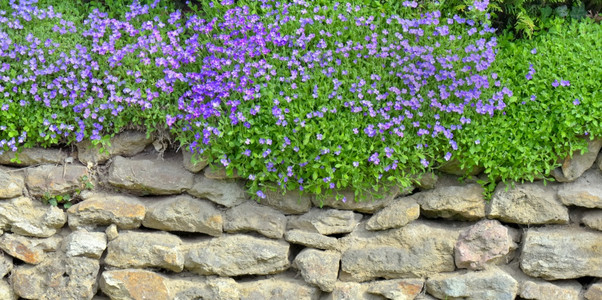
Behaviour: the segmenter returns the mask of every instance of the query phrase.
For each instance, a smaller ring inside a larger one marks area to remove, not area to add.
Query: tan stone
[[[90,177],[89,171],[86,167],[79,165],[66,165],[62,166],[46,165],[42,165],[31,169],[27,169],[25,181],[30,194],[37,197],[49,196],[66,195],[70,194],[83,187],[83,181],[84,176]]]
[[[103,226],[114,224],[121,229],[134,229],[139,227],[144,219],[146,212],[145,206],[136,198],[122,195],[115,195],[93,192],[83,194],[84,201],[76,204],[69,208],[67,212],[68,216],[69,226],[73,228]]]
[[[66,222],[66,215],[60,208],[45,205],[38,201],[34,201],[27,197],[18,197],[10,200],[0,202],[0,228],[5,229],[24,236],[47,237],[54,235]]]
[[[45,255],[43,250],[31,243],[27,238],[16,235],[9,234],[5,234],[0,237],[0,248],[8,254],[13,257],[23,261],[29,264],[39,264],[45,259]]]
[[[9,173],[3,170],[0,170],[0,199],[3,199],[17,197],[21,195],[24,188],[24,182],[22,178],[17,176],[13,176]]]
[[[424,192],[418,193],[412,196],[420,206],[422,215],[431,218],[446,218],[460,220],[477,220],[485,217],[485,200],[483,194],[483,188],[477,184],[470,184],[463,186],[456,186],[440,187],[436,189]]]
[[[195,162],[193,162],[193,155],[190,151],[186,150],[185,150],[181,153],[183,153],[183,164],[185,168],[186,169],[191,172],[196,173],[197,173],[204,169],[208,164],[208,160],[204,157],[198,156],[194,158]]]
[[[141,268],[152,267],[161,268],[177,272],[182,272],[185,260],[184,254],[180,248],[182,242],[179,237],[165,232],[147,232],[125,231],[120,233],[118,237],[108,243],[107,250],[107,254],[104,261],[107,265],[119,268]]]
[[[63,163],[68,156],[68,153],[59,149],[30,148],[20,149],[21,152],[17,155],[20,162],[12,161],[16,157],[15,152],[5,152],[0,155],[0,164],[4,165],[19,166],[30,166],[42,164],[54,164],[54,165]]]
[[[127,270],[120,270],[104,271],[100,278],[100,289],[112,299],[125,299],[144,300],[148,299],[157,300],[171,300],[166,283],[166,279],[162,276],[152,272],[143,270],[125,269]]]
[[[590,286],[587,290],[584,295],[584,298],[588,300],[598,300],[602,299],[602,282],[598,282]]]
[[[390,204],[372,216],[365,225],[368,230],[383,230],[401,227],[418,218],[420,214],[420,207],[412,197],[403,197],[395,200]]]
[[[152,143],[152,138],[147,138],[146,134],[142,132],[132,131],[126,131],[113,136],[109,141],[110,145],[106,145],[104,151],[100,152],[100,145],[93,145],[88,139],[76,144],[78,151],[78,159],[85,165],[89,162],[96,164],[101,164],[105,162],[113,156],[119,155],[124,156],[132,156],[137,154],[144,150],[146,146]]]
[[[424,279],[394,279],[390,280],[375,281],[369,284],[369,288],[367,290],[367,292],[372,294],[381,295],[388,299],[394,299],[398,300],[409,299],[413,299],[419,295],[423,289],[424,283]]]

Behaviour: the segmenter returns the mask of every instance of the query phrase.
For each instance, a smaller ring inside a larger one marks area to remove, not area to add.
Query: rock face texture
[[[421,300],[444,299],[602,299],[602,172],[597,165],[592,168],[588,158],[575,156],[559,170],[566,182],[544,184],[540,182],[498,186],[491,200],[485,200],[481,186],[473,183],[459,183],[456,177],[441,173],[413,177],[414,188],[391,187],[383,198],[356,202],[350,189],[336,191],[340,198],[265,190],[266,199],[251,200],[243,179],[235,172],[229,175],[224,168],[212,168],[205,159],[192,166],[189,153],[153,153],[146,135],[126,132],[115,137],[108,152],[98,152],[96,148],[84,143],[77,145],[77,151],[32,149],[19,156],[21,162],[9,162],[11,153],[0,155],[0,299],[93,299],[97,300],[146,299],[184,300],[199,299],[313,299],[317,300],[340,299],[414,299]],[[71,194],[73,202],[71,207],[48,205],[43,200]]]

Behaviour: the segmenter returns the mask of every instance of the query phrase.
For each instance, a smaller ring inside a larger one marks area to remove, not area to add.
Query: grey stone
[[[23,298],[30,299],[41,299],[45,300],[64,299],[91,299],[97,293],[97,283],[96,279],[100,266],[98,260],[84,257],[73,257],[65,258],[58,253],[36,266],[23,265],[15,267],[11,279],[15,294]]]
[[[573,154],[572,156],[567,156],[562,163],[560,168],[554,170],[550,173],[559,182],[568,182],[573,181],[579,177],[593,165],[602,146],[602,139],[595,139],[588,142],[587,152],[582,154],[578,152]]]
[[[584,294],[584,298],[588,300],[598,300],[602,299],[602,282],[598,282],[593,284],[588,288]]]
[[[69,154],[59,149],[30,148],[25,148],[20,150],[21,152],[17,155],[20,162],[12,161],[16,157],[15,152],[5,152],[0,155],[0,164],[4,165],[19,166],[32,166],[42,164],[62,164]]]
[[[189,194],[199,198],[204,198],[221,205],[229,208],[240,204],[248,199],[246,191],[243,184],[241,182],[233,180],[216,180],[205,177],[201,175],[196,175],[194,181],[194,185],[187,191]]]
[[[64,240],[64,249],[65,253],[68,257],[73,256],[80,256],[99,259],[107,246],[107,239],[105,234],[101,232],[89,232],[81,230],[71,232]]]
[[[387,205],[399,196],[404,196],[410,193],[413,187],[410,187],[403,189],[397,186],[389,187],[389,190],[379,197],[375,194],[371,194],[367,192],[363,195],[363,198],[356,199],[354,191],[350,189],[337,190],[333,196],[326,196],[319,198],[314,196],[311,200],[315,207],[329,207],[344,210],[351,210],[364,213],[374,213]],[[383,193],[380,189],[377,194],[381,194]],[[340,199],[337,199],[337,193]],[[344,197],[344,201],[340,200]]]
[[[26,175],[25,182],[30,194],[37,197],[64,195],[69,195],[84,187],[83,181],[85,177],[91,177],[86,167],[78,165],[64,165],[62,166],[46,165],[36,167],[32,168],[26,170]]]
[[[7,255],[4,253],[0,253],[0,278],[3,278],[12,271],[13,267],[13,260],[11,256]]]
[[[17,197],[22,195],[22,192],[25,186],[22,178],[17,176],[13,176],[9,173],[5,171],[0,169],[0,199],[4,199]]]
[[[161,268],[177,272],[182,272],[185,259],[184,253],[180,250],[181,241],[179,237],[165,232],[145,232],[125,231],[120,233],[118,237],[108,243],[107,254],[104,261],[107,265],[119,268],[139,268],[154,267]]]
[[[167,198],[158,199],[154,201],[146,206],[147,212],[142,224],[148,228],[170,231],[199,232],[214,236],[219,236],[222,234],[223,222],[222,212],[217,209],[213,203],[205,200],[197,199],[187,195],[180,195]]]
[[[191,246],[186,259],[186,269],[193,271],[201,275],[237,276],[244,275],[264,275],[277,273],[287,269],[289,266],[288,254],[289,256],[289,244],[285,242],[239,234],[237,235],[226,235],[206,241],[198,242]]]
[[[292,265],[300,271],[303,278],[306,282],[318,286],[323,291],[328,292],[332,292],[338,277],[339,265],[341,254],[334,251],[323,251],[314,249],[306,248],[299,253],[294,260]]]
[[[248,201],[240,205],[232,208],[226,211],[225,216],[224,231],[233,233],[235,232],[254,231],[271,238],[282,238],[286,227],[287,220],[284,214],[276,210],[269,207],[259,205],[253,201]]]
[[[56,207],[45,205],[40,202],[32,200],[26,197],[18,197],[10,200],[0,202],[0,225],[3,230],[9,230],[20,235],[38,237],[49,237],[53,235],[63,227],[67,220],[65,213],[60,209]]]
[[[482,220],[461,233],[455,247],[455,260],[457,268],[467,268],[473,270],[477,270],[484,269],[486,264],[506,261],[501,261],[512,249],[517,247],[509,233],[508,228],[504,226],[497,220]]]
[[[602,257],[600,254],[600,245],[602,245],[602,232],[591,231],[586,229],[577,228],[549,227],[547,228],[532,228],[527,230],[524,238],[522,254],[520,260],[521,269],[528,275],[534,277],[538,277],[549,280],[564,279],[572,279],[587,276],[602,277]]]
[[[184,168],[191,172],[196,173],[200,172],[202,170],[208,165],[208,161],[207,159],[203,157],[199,157],[195,158],[196,163],[193,163],[193,156],[191,152],[187,150],[185,150],[181,153],[183,153],[183,162]]]
[[[394,279],[390,280],[375,281],[370,283],[367,292],[372,294],[381,295],[387,299],[403,300],[404,299],[414,299],[420,294],[423,289],[424,283],[424,279]]]
[[[560,185],[558,189],[558,197],[563,204],[591,208],[602,208],[602,172],[598,169],[591,169],[583,174],[583,176],[579,177],[576,181]]]
[[[369,230],[383,230],[401,227],[418,218],[420,214],[420,207],[412,197],[403,197],[397,199],[393,202],[372,216],[366,224],[366,228]]]
[[[179,194],[193,186],[193,174],[184,169],[180,161],[172,160],[151,159],[144,157],[138,157],[130,159],[124,158],[120,156],[116,156],[113,161],[109,170],[108,182],[115,187],[121,188],[133,193],[141,195],[168,195]]]
[[[277,209],[287,214],[301,214],[305,213],[309,211],[312,205],[311,200],[311,196],[307,194],[300,195],[297,191],[287,191],[283,195],[281,191],[276,190],[266,189],[264,192],[266,198],[260,200],[260,203]]]
[[[114,224],[121,229],[134,229],[140,227],[146,213],[146,208],[137,198],[123,195],[92,192],[82,194],[83,201],[72,206],[67,211],[69,226],[74,229],[83,228],[93,228],[97,226],[105,226]]]
[[[202,299],[213,299],[236,300],[240,299],[240,287],[238,283],[231,278],[217,277],[210,276],[202,278],[198,276],[193,277],[187,277],[171,278],[167,282],[167,286],[172,299],[177,300]]]
[[[117,238],[119,234],[118,231],[117,227],[115,224],[111,224],[106,228],[105,233],[108,240],[109,241],[111,241]]]
[[[412,196],[421,207],[421,214],[427,217],[434,218],[447,218],[459,220],[477,220],[485,217],[485,200],[483,194],[484,190],[479,184],[469,184],[464,186],[454,186],[442,187],[429,191],[418,193]]]
[[[515,189],[509,186],[507,191],[506,186],[502,184],[498,185],[488,206],[487,218],[494,218],[506,222],[520,224],[567,224],[569,221],[568,209],[560,203],[557,198],[556,191],[550,186],[545,186],[540,183],[527,183],[523,184],[516,184]]]
[[[454,158],[449,161],[441,165],[438,169],[440,171],[448,174],[460,176],[468,175],[472,176],[477,175],[483,172],[485,168],[478,166],[474,166],[470,169],[464,168],[461,167],[461,163],[458,159]]]
[[[369,285],[352,282],[345,282],[337,281],[334,290],[330,293],[325,295],[320,298],[322,300],[381,300],[385,297],[378,295],[372,294],[367,292]]]
[[[541,281],[527,281],[522,283],[520,290],[519,296],[524,299],[545,300],[553,299],[558,300],[567,300],[580,299],[580,294],[582,287],[577,281],[569,281],[561,282],[555,281],[554,283]]]
[[[438,181],[439,176],[432,172],[427,172],[414,177],[416,187],[421,189],[422,190],[427,190],[435,188],[436,185]]]
[[[46,257],[46,256],[42,248],[32,240],[19,235],[7,234],[3,234],[0,238],[0,247],[5,253],[26,263],[31,264],[38,264],[42,262]]]
[[[298,244],[314,248],[328,250],[336,249],[339,244],[337,238],[331,237],[326,236],[318,233],[311,232],[307,232],[302,230],[297,229],[293,229],[286,232],[284,237],[286,241],[294,244]]]
[[[165,277],[153,272],[145,270],[127,269],[125,270],[111,270],[102,272],[99,282],[99,286],[103,293],[107,295],[112,299],[142,299],[165,300],[169,300],[173,299],[169,292],[167,280]]]
[[[316,208],[303,215],[299,216],[289,216],[288,227],[290,229],[299,229],[311,232],[316,232],[325,235],[348,233],[354,230],[362,218],[362,215],[352,211],[348,211],[332,209],[318,209]]]
[[[250,282],[239,283],[241,287],[240,294],[240,300],[268,300],[291,299],[297,299],[318,300],[321,293],[319,289],[306,283],[302,280],[298,280],[286,275],[280,275],[270,278],[257,280]]]
[[[228,175],[227,172],[226,168],[220,165],[213,164],[208,167],[204,167],[204,176],[211,179],[220,180],[233,179],[237,179],[241,178],[236,170],[233,171],[232,175]]]
[[[90,140],[85,140],[76,144],[78,151],[78,160],[85,165],[89,162],[95,164],[103,164],[113,156],[133,156],[143,151],[153,140],[147,137],[145,133],[136,131],[125,131],[110,138],[109,143],[101,153],[100,148],[101,145],[93,145]]]
[[[512,300],[516,297],[518,290],[518,282],[511,276],[502,270],[495,268],[491,268],[486,270],[477,272],[466,272],[462,271],[444,274],[439,274],[429,277],[426,283],[426,289],[428,293],[440,299],[487,299]]]
[[[597,230],[602,231],[602,210],[593,210],[595,211],[590,211],[584,212],[581,221],[584,224],[588,227]]]
[[[406,277],[420,277],[441,272],[454,271],[455,267],[453,255],[455,242],[464,227],[453,224],[442,225],[428,221],[417,220],[401,228],[384,231],[367,231],[360,226],[352,233],[340,239],[342,254],[340,280],[349,281],[365,281],[377,278],[392,279]]]
[[[5,280],[0,280],[0,299],[11,300],[16,300],[19,298],[18,297],[14,292],[12,288],[9,283]]]

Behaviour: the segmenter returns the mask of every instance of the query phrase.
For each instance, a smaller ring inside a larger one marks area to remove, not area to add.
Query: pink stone
[[[508,254],[511,249],[513,242],[507,228],[502,225],[498,220],[482,220],[461,233],[455,247],[455,263],[458,268],[465,268],[473,270],[477,270],[484,269],[485,264],[498,260]]]

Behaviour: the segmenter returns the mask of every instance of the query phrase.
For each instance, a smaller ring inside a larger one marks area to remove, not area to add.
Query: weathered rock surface
[[[165,300],[171,300],[165,277],[152,272],[144,270],[127,269],[125,270],[118,270],[104,271],[101,276],[99,286],[103,293],[107,295],[112,299],[142,299]]]
[[[583,174],[583,176],[579,177],[576,181],[560,185],[558,189],[558,196],[561,202],[566,205],[571,205],[590,208],[602,208],[602,171],[598,169],[591,169]]]
[[[17,235],[9,234],[5,234],[0,237],[0,247],[5,253],[26,263],[31,264],[38,264],[42,262],[45,258],[45,254],[42,248],[39,247],[30,240],[24,237]]]
[[[79,256],[99,259],[107,246],[107,242],[106,235],[101,232],[88,232],[83,230],[79,230],[73,232],[66,237],[63,242],[65,254],[69,257],[74,256]]]
[[[27,168],[25,182],[30,194],[37,197],[63,195],[71,194],[77,190],[82,188],[84,176],[89,177],[89,173],[86,167],[79,165],[73,165],[69,164],[64,166],[44,165],[28,169]]]
[[[520,289],[519,296],[524,299],[545,300],[551,299],[560,300],[565,300],[580,299],[580,294],[582,287],[577,281],[554,282],[554,283],[539,281],[534,281],[530,280],[522,283]]]
[[[430,277],[426,283],[426,289],[428,293],[440,299],[487,299],[512,300],[516,297],[518,290],[518,283],[513,277],[501,270],[496,268],[491,268],[486,270],[477,272],[468,272],[462,271],[444,274],[437,274]]]
[[[483,195],[483,188],[477,184],[471,184],[463,186],[455,186],[441,187],[437,189],[416,194],[412,196],[420,206],[422,211],[422,215],[431,218],[446,218],[460,220],[477,220],[485,217],[485,201]]]
[[[319,289],[306,283],[302,280],[295,279],[286,275],[280,275],[271,278],[241,283],[240,298],[242,300],[258,300],[267,299],[271,300],[284,299],[297,299],[318,300],[321,293]]]
[[[241,182],[230,180],[216,180],[205,177],[201,175],[196,175],[194,181],[194,185],[187,191],[189,194],[199,198],[205,198],[219,204],[229,208],[241,204],[249,198],[243,185]]]
[[[461,233],[455,247],[455,263],[458,268],[466,268],[472,270],[479,270],[484,269],[486,264],[491,262],[493,263],[498,262],[513,249],[517,247],[514,243],[506,227],[496,220],[482,220]]]
[[[18,297],[14,292],[12,288],[9,283],[5,280],[0,280],[0,299],[11,300],[16,300],[19,298]]]
[[[22,177],[14,176],[9,173],[5,171],[0,169],[0,199],[4,199],[17,197],[22,195],[22,192],[25,186]]]
[[[354,230],[362,218],[362,215],[352,211],[348,211],[332,209],[322,209],[314,208],[307,213],[301,216],[293,216],[289,217],[288,226],[289,229],[299,229],[311,232],[316,232],[325,235],[348,233]]]
[[[34,201],[26,197],[18,197],[10,200],[0,202],[0,228],[4,230],[9,230],[20,235],[38,237],[49,237],[53,235],[63,227],[67,220],[65,213],[60,209],[56,207],[45,205],[38,201]]]
[[[283,194],[279,191],[274,191],[267,189],[264,193],[267,197],[265,199],[261,199],[260,203],[277,209],[287,214],[302,214],[307,212],[311,209],[312,203],[311,196],[307,194],[300,195],[295,191],[288,191]]]
[[[597,230],[602,231],[602,210],[593,210],[595,211],[590,211],[584,212],[582,218],[581,217],[581,222],[588,227]]]
[[[289,244],[285,242],[281,241],[255,237],[247,235],[238,234],[236,235],[224,235],[218,238],[214,238],[210,240],[198,242],[191,246],[186,259],[186,269],[193,271],[201,275],[237,276],[242,275],[264,275],[277,273],[287,269],[289,266],[288,254],[289,256]]]
[[[390,204],[372,216],[366,224],[366,229],[371,230],[383,230],[401,227],[418,218],[420,214],[420,207],[412,197],[403,197],[395,200]]]
[[[0,155],[0,164],[4,165],[19,166],[31,166],[41,164],[54,164],[54,165],[63,163],[69,154],[59,149],[31,148],[23,148],[25,149],[20,149],[21,153],[18,153],[18,158],[20,162],[16,162],[10,161],[15,158],[15,152],[5,152]]]
[[[13,267],[13,261],[12,257],[4,253],[0,253],[0,278],[2,278],[12,271]]]
[[[76,144],[78,151],[78,160],[85,165],[89,162],[96,164],[101,164],[107,161],[113,156],[119,155],[128,157],[133,156],[143,151],[147,146],[153,142],[153,139],[147,137],[145,133],[134,131],[125,131],[114,136],[109,141],[110,145],[106,145],[104,151],[100,152],[100,145],[93,145],[90,140],[85,140]]]
[[[308,248],[306,248],[299,253],[295,258],[292,265],[300,271],[305,282],[318,286],[323,291],[328,292],[332,292],[338,277],[339,265],[341,254],[334,251],[324,251]]]
[[[168,289],[172,299],[177,300],[202,299],[213,299],[236,300],[240,299],[240,286],[234,279],[225,277],[216,277],[212,276],[206,277],[185,277],[171,278],[167,283]]]
[[[260,205],[253,201],[247,201],[240,205],[229,209],[225,214],[224,231],[232,233],[238,232],[253,231],[257,232],[267,237],[274,238],[282,238],[286,227],[287,220],[284,214],[272,208]]]
[[[602,139],[596,139],[588,142],[587,152],[583,154],[579,152],[573,153],[572,157],[568,156],[565,158],[560,168],[554,170],[550,173],[559,182],[569,182],[573,181],[579,177],[593,165],[602,146]]]
[[[236,170],[233,171],[232,175],[228,175],[227,172],[226,168],[220,165],[211,165],[209,166],[204,168],[204,176],[208,178],[216,180],[237,179],[241,178]]]
[[[382,198],[377,198],[376,196],[366,193],[363,195],[364,199],[355,199],[355,195],[353,189],[346,189],[337,191],[340,196],[345,198],[345,201],[337,200],[336,195],[319,198],[313,196],[311,200],[315,207],[329,207],[344,210],[351,210],[366,213],[373,213],[388,205],[395,198],[399,196],[404,196],[408,194],[412,191],[413,187],[401,190],[399,187],[391,187]]]
[[[208,164],[208,160],[203,158],[204,157],[197,157],[195,163],[192,162],[193,155],[190,151],[186,150],[185,150],[181,153],[183,153],[183,162],[184,168],[191,172],[196,173],[197,173],[204,169]]]
[[[117,227],[115,224],[111,224],[106,228],[105,233],[108,240],[109,241],[111,241],[117,238],[119,234]]]
[[[356,299],[369,300],[382,300],[384,297],[377,295],[368,293],[367,291],[369,287],[368,285],[355,282],[347,282],[337,281],[334,290],[330,293],[325,295],[320,298],[322,300],[352,300]]]
[[[181,195],[172,197],[157,199],[146,206],[147,212],[142,224],[146,227],[160,230],[171,231],[197,232],[215,236],[221,236],[224,222],[221,211],[218,210],[213,203],[205,200],[197,199],[187,195]]]
[[[338,239],[333,237],[329,237],[318,233],[313,232],[309,232],[297,229],[293,229],[286,232],[284,237],[286,241],[290,242],[290,243],[303,245],[309,247],[320,249],[329,250],[336,249],[339,244]]]
[[[109,170],[108,182],[113,186],[124,189],[136,194],[143,195],[166,195],[179,194],[193,186],[193,174],[184,169],[179,161],[170,160],[152,159],[143,157],[128,159],[120,156],[116,156],[113,161]]]
[[[522,254],[520,260],[521,268],[525,274],[534,277],[538,277],[550,280],[563,279],[572,279],[587,276],[602,277],[602,256],[600,255],[602,242],[602,233],[580,228],[547,227],[549,228],[532,228],[527,230],[524,238]]]
[[[424,279],[393,279],[391,280],[387,280],[377,281],[370,283],[367,292],[373,294],[380,295],[388,299],[402,300],[403,299],[415,299],[421,292],[423,288],[424,284]]]
[[[139,268],[154,267],[161,268],[177,272],[181,272],[184,266],[185,256],[179,247],[182,243],[179,237],[165,232],[145,232],[125,231],[120,233],[118,237],[108,243],[106,259],[104,260],[107,265],[119,268]]]
[[[439,176],[432,172],[427,172],[425,173],[415,177],[415,183],[416,187],[422,190],[429,190],[435,188],[439,178]]]
[[[494,218],[506,222],[520,224],[567,224],[569,221],[568,209],[560,203],[554,190],[551,186],[544,186],[540,183],[526,183],[524,184],[516,184],[515,188],[509,187],[507,191],[504,184],[498,185],[490,202],[487,214],[488,218]]]
[[[598,282],[590,286],[584,294],[584,298],[588,300],[597,300],[602,299],[602,282]]]
[[[89,193],[82,193],[83,201],[72,206],[67,210],[69,226],[74,229],[81,228],[92,228],[96,226],[104,226],[114,224],[121,229],[134,229],[140,227],[146,213],[146,208],[137,198],[123,195],[117,195],[94,192]]]
[[[375,232],[364,230],[361,225],[354,232],[340,240],[343,253],[341,261],[341,269],[340,280],[349,281],[364,281],[381,277],[387,279],[410,277],[421,277],[440,272],[446,272],[455,270],[454,257],[454,246],[460,233],[465,228],[451,224],[441,225],[433,222],[417,220],[401,228]]]
[[[30,299],[46,299],[50,300],[59,299],[92,299],[97,291],[97,275],[100,267],[98,260],[84,257],[73,257],[65,258],[57,253],[40,264],[35,266],[23,265],[15,267],[11,279],[15,294],[23,298]]]

